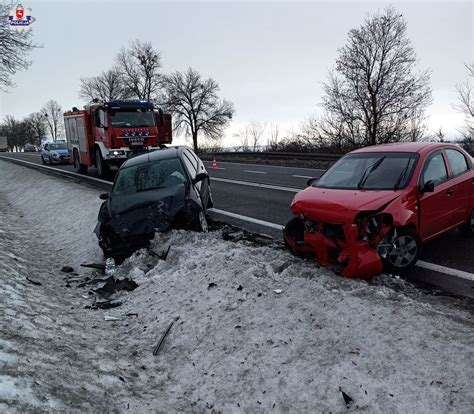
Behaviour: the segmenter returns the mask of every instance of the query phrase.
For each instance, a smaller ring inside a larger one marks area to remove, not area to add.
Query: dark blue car
[[[69,151],[66,145],[66,141],[53,141],[45,143],[45,144],[41,152],[41,158],[44,165],[48,162],[51,164],[56,163],[69,163],[70,158]]]

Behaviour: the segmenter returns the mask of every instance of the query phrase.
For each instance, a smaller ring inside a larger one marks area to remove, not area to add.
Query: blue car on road
[[[51,164],[56,163],[69,163],[70,159],[70,154],[65,141],[53,141],[45,143],[41,152],[41,158],[44,165],[48,162]]]

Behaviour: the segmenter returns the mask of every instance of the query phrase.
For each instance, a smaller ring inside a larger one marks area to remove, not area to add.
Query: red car
[[[339,160],[318,179],[308,180],[308,188],[296,194],[290,207],[295,216],[289,221],[284,230],[284,238],[294,254],[313,254],[322,265],[336,264],[342,276],[368,279],[380,273],[384,267],[387,272],[401,273],[414,265],[421,254],[422,244],[459,226],[465,234],[474,232],[474,181],[473,158],[457,145],[441,143],[403,143],[368,147],[351,152]]]

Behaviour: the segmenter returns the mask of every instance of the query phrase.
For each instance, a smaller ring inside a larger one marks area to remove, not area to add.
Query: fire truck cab
[[[161,109],[156,110],[151,102],[139,100],[128,101],[119,100],[100,103],[95,103],[84,106],[84,110],[79,110],[75,107],[64,114],[67,142],[72,161],[77,171],[85,174],[89,166],[96,166],[100,177],[106,176],[112,168],[117,168],[127,159],[134,155],[159,149],[161,145],[172,142],[171,123],[171,115],[163,113]]]

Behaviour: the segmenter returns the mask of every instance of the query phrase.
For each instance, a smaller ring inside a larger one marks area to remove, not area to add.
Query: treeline
[[[362,146],[396,142],[431,140],[444,141],[445,137],[441,129],[431,136],[426,129],[427,109],[432,102],[432,93],[430,85],[430,70],[417,68],[417,57],[407,33],[407,23],[404,17],[391,6],[382,11],[368,16],[360,26],[349,31],[346,44],[339,49],[335,64],[323,86],[322,111],[304,121],[296,131],[281,133],[278,125],[255,121],[243,125],[232,137],[241,150],[258,150],[264,147],[272,151],[311,152],[315,151],[343,153]],[[79,96],[86,102],[120,99],[146,99],[172,113],[175,130],[191,138],[195,150],[219,150],[225,132],[235,113],[233,104],[220,96],[219,84],[212,77],[206,78],[193,68],[166,74],[162,70],[161,53],[148,42],[136,40],[118,51],[110,68],[95,76],[80,79]],[[38,144],[40,140],[47,136],[54,140],[63,136],[61,106],[52,99],[44,108],[22,120],[16,120],[9,115],[0,125],[1,134],[7,135],[10,148],[20,148],[29,142]],[[33,44],[29,35],[24,39],[7,30],[0,44],[1,57],[16,47],[15,60],[0,59],[0,87],[13,87],[11,78],[17,70],[26,69],[31,63],[22,56],[38,45]],[[466,148],[472,151],[474,130],[474,63],[466,66],[468,74],[466,81],[455,86],[458,100],[453,109],[465,115],[465,126],[460,126],[459,133]],[[3,6],[0,13],[5,14],[7,8]]]
[[[173,114],[175,130],[191,137],[194,149],[198,151],[200,138],[216,142],[221,138],[235,112],[233,105],[230,101],[219,98],[219,84],[212,78],[205,78],[195,69],[189,68],[183,72],[177,71],[167,75],[162,72],[161,55],[159,51],[153,48],[152,43],[135,40],[129,44],[128,48],[123,48],[117,53],[113,66],[95,77],[81,78],[79,96],[89,102],[94,100],[105,101],[120,99],[142,99],[151,101],[165,110]]]

